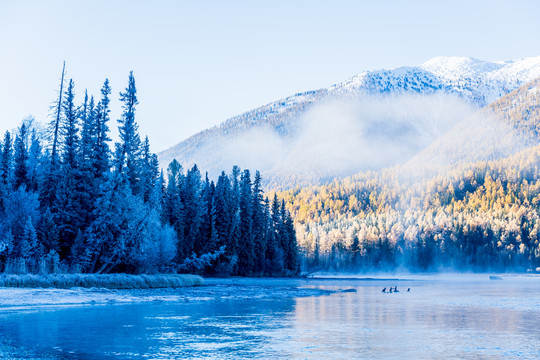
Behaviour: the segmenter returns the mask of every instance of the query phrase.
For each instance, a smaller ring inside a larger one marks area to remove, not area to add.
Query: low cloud
[[[365,170],[375,170],[394,165],[405,163],[446,134],[457,125],[471,119],[478,109],[459,98],[447,95],[392,95],[388,96],[367,96],[330,100],[311,108],[298,117],[277,126],[266,125],[253,127],[245,131],[239,131],[239,135],[219,135],[206,140],[205,145],[194,152],[190,159],[203,170],[208,170],[213,178],[222,170],[229,171],[233,165],[260,171],[270,185],[302,185],[329,180],[336,177],[349,175]],[[281,134],[284,126],[287,130],[285,135]]]

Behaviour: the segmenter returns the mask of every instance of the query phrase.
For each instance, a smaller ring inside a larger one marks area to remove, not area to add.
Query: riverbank
[[[197,286],[202,285],[203,281],[202,277],[196,275],[176,274],[140,275],[116,274],[58,274],[42,275],[26,274],[22,275],[8,274],[2,274],[0,277],[0,287],[31,288],[53,288],[66,289],[78,287],[85,288],[128,289],[179,288],[177,287]]]
[[[39,306],[64,306],[122,304],[149,302],[183,302],[206,301],[247,300],[254,299],[279,299],[323,295],[333,293],[333,291],[324,290],[299,286],[298,282],[290,280],[273,280],[255,279],[248,281],[244,279],[219,279],[213,278],[204,280],[202,280],[198,286],[143,288],[114,288],[92,287],[48,288],[0,287],[0,311],[12,311]]]
[[[87,288],[80,287],[70,288],[38,288],[0,287],[0,316],[7,316],[44,311],[60,311],[70,308],[86,307],[90,312],[99,308],[104,309],[110,306],[125,306],[131,304],[156,304],[156,306],[166,305],[184,304],[195,309],[201,306],[228,306],[227,304],[249,303],[254,300],[261,300],[269,304],[278,303],[284,299],[290,299],[331,294],[336,292],[306,286],[308,282],[293,279],[237,278],[211,278],[203,280],[199,286],[168,288],[125,289]],[[0,358],[19,359],[54,359],[55,357],[40,353],[37,357],[23,348],[5,340],[0,340]]]

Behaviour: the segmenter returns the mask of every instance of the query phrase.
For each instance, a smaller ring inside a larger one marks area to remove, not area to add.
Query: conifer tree
[[[148,137],[145,137],[145,141],[142,143],[141,152],[140,180],[140,186],[144,201],[148,202],[149,200],[159,174],[159,163],[156,155],[150,152],[150,146]]]
[[[4,186],[8,187],[11,178],[12,158],[12,143],[10,131],[6,131],[4,138],[0,160],[0,181]]]
[[[278,245],[276,242],[276,237],[275,230],[272,219],[272,215],[270,211],[270,204],[268,198],[265,198],[264,212],[265,216],[266,228],[265,241],[266,245],[265,264],[265,273],[271,276],[272,275],[281,273],[282,269],[282,264],[280,264],[280,260],[279,256]]]
[[[140,191],[139,183],[140,179],[140,171],[138,162],[140,155],[140,138],[138,132],[138,126],[135,120],[135,111],[138,104],[137,93],[133,72],[131,71],[129,77],[128,85],[124,92],[120,92],[120,99],[122,102],[123,113],[119,121],[119,133],[120,141],[116,146],[116,169],[119,174],[125,174],[133,194],[138,194]]]
[[[78,168],[77,160],[78,146],[78,110],[74,103],[74,82],[70,78],[65,100],[63,106],[64,120],[62,124],[62,132],[63,136],[62,147],[63,152],[62,161],[64,169],[68,168],[67,172]]]
[[[231,232],[232,219],[231,214],[230,202],[232,202],[231,195],[230,182],[228,177],[223,170],[218,179],[215,189],[214,199],[215,219],[215,223],[218,246],[220,247],[224,245],[226,246],[226,252],[229,256],[233,255],[232,251],[234,250],[230,244],[229,240]]]
[[[66,93],[66,97],[63,104],[62,141],[62,154],[61,171],[59,181],[60,185],[55,194],[56,198],[52,208],[58,228],[60,240],[60,245],[59,254],[65,259],[71,252],[71,248],[78,233],[81,228],[83,220],[88,210],[83,208],[82,203],[85,191],[81,191],[82,184],[79,164],[78,110],[74,103],[74,83],[70,78]]]
[[[97,139],[97,133],[96,114],[93,95],[88,100],[88,95],[85,91],[85,96],[84,101],[81,107],[80,115],[81,127],[81,134],[78,158],[78,172],[81,178],[80,185],[84,191],[79,191],[79,205],[82,211],[81,218],[81,229],[85,229],[92,223],[95,200],[100,192],[100,183],[99,179],[95,177],[96,173],[95,169],[96,161],[93,150],[96,145]]]
[[[169,165],[168,170],[168,179],[163,200],[162,213],[162,220],[172,226],[179,240],[182,239],[177,243],[183,243],[184,233],[184,225],[183,221],[184,217],[184,208],[182,202],[181,203],[180,191],[184,184],[184,178],[181,165],[174,159]]]
[[[214,183],[209,181],[208,174],[206,172],[205,180],[201,194],[201,200],[203,208],[201,219],[201,225],[198,243],[195,249],[195,252],[201,254],[208,253],[218,249],[217,242],[217,235],[215,225],[215,210],[214,201],[215,187]]]
[[[50,124],[50,130],[52,134],[52,142],[51,161],[52,165],[51,167],[51,171],[55,171],[59,161],[58,151],[60,138],[61,134],[61,116],[63,108],[63,94],[65,71],[65,62],[64,60],[60,83],[58,101],[53,105],[54,117]]]
[[[27,129],[25,124],[23,123],[20,128],[15,140],[14,147],[14,173],[13,188],[17,189],[21,186],[28,186],[28,169],[27,167],[28,155],[26,143],[27,137]]]
[[[101,98],[96,107],[95,112],[96,142],[95,140],[93,150],[95,173],[95,178],[101,178],[103,174],[109,170],[109,158],[110,150],[107,142],[110,141],[109,135],[109,129],[108,125],[110,109],[109,108],[111,90],[108,79],[106,79],[101,89]]]
[[[277,269],[282,270],[284,266],[283,236],[283,228],[282,224],[280,204],[276,194],[274,194],[274,198],[272,202],[271,209],[271,221],[273,230],[272,235],[275,250],[275,256],[274,256],[272,269],[276,270]]]
[[[298,253],[296,235],[292,218],[286,209],[284,200],[282,199],[281,212],[283,235],[282,237],[284,253],[284,267],[288,270],[293,273],[299,272],[297,255]]]
[[[32,219],[29,217],[26,222],[24,228],[22,237],[20,240],[20,256],[23,258],[37,258],[42,255],[38,245],[38,240],[36,231],[32,222]]]
[[[12,151],[11,134],[7,131],[6,131],[1,149],[0,156],[0,214],[3,210],[3,206],[4,202],[10,191],[12,187],[11,183],[12,163]]]
[[[199,234],[204,207],[201,198],[201,179],[198,167],[195,165],[187,172],[180,194],[184,209],[184,217],[183,221],[184,229],[184,236],[179,241],[179,251],[178,253],[181,258],[189,257],[196,249],[196,243],[199,237]]]
[[[253,236],[255,260],[254,261],[254,273],[263,273],[265,269],[266,245],[266,224],[264,214],[262,189],[260,172],[256,170],[256,172],[253,184],[252,203],[252,232]]]
[[[238,274],[242,276],[249,276],[253,273],[255,262],[255,246],[253,238],[252,225],[252,194],[250,174],[249,170],[246,169],[242,174],[240,183],[239,210],[240,221],[239,228],[240,236],[238,242]]]
[[[233,166],[230,177],[230,190],[231,188],[228,204],[228,214],[230,218],[230,227],[229,240],[227,245],[228,251],[232,256],[237,256],[239,234],[240,228],[239,202],[240,190],[240,183],[239,179],[241,172],[240,168],[237,166]]]
[[[29,190],[36,192],[39,190],[40,181],[42,180],[42,175],[44,175],[40,173],[40,167],[42,159],[41,154],[41,144],[39,139],[36,133],[35,129],[32,129],[30,141],[29,155],[27,167],[28,169]]]
[[[52,105],[53,114],[53,118],[49,124],[50,141],[51,153],[49,159],[49,163],[47,167],[42,189],[40,192],[40,196],[42,200],[41,204],[43,208],[52,207],[56,197],[56,192],[59,186],[60,147],[62,127],[62,113],[64,108],[63,99],[64,101],[65,64],[64,60],[58,95],[58,100]]]

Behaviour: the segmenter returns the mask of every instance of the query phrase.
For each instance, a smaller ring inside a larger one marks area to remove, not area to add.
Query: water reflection
[[[248,357],[264,351],[268,337],[283,328],[282,320],[285,315],[294,311],[294,300],[286,299],[282,301],[249,301],[178,304],[163,303],[151,304],[104,306],[82,307],[42,310],[20,314],[3,313],[0,317],[0,335],[10,337],[18,347],[31,349],[36,353],[56,354],[67,358],[90,359],[102,359],[115,357],[128,358],[146,358],[161,359],[199,357],[213,358],[218,353]]]
[[[240,358],[401,359],[405,358],[424,359],[447,358],[474,359],[538,358],[540,338],[540,278],[525,281],[492,283],[484,281],[474,282],[430,281],[415,283],[411,293],[385,294],[380,292],[385,282],[311,282],[307,285],[334,289],[354,287],[358,293],[337,293],[332,295],[278,300],[251,300],[173,304],[169,303],[52,308],[23,313],[0,312],[0,336],[11,339],[16,346],[38,354],[51,354],[70,359],[144,358],[159,359],[184,358]],[[412,285],[404,283],[399,287],[406,288]]]
[[[295,311],[295,326],[299,334],[312,334],[315,328],[315,336],[301,336],[296,339],[299,354],[309,351],[311,357],[324,358],[339,358],[338,354],[353,358],[397,358],[433,359],[438,358],[477,358],[506,359],[518,354],[523,358],[539,358],[540,349],[534,345],[540,341],[540,334],[532,329],[540,327],[540,314],[536,305],[539,299],[538,281],[534,287],[529,283],[503,284],[499,287],[489,283],[476,284],[450,283],[417,284],[413,293],[384,294],[380,292],[381,286],[359,286],[357,294],[341,294],[337,296],[298,299]],[[318,339],[324,339],[324,345],[314,346]]]

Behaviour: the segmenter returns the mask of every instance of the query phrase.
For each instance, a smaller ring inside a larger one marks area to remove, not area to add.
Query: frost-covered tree
[[[253,237],[252,216],[252,203],[253,205],[250,172],[246,169],[242,174],[240,182],[239,209],[240,221],[239,228],[240,236],[238,240],[238,274],[244,276],[250,276],[253,272],[255,264],[255,245]]]
[[[138,132],[138,125],[135,120],[135,111],[138,104],[137,93],[133,72],[130,72],[128,84],[124,92],[120,92],[120,99],[122,103],[123,112],[121,117],[118,121],[119,125],[119,134],[120,142],[116,144],[116,169],[118,173],[125,174],[127,180],[133,193],[136,194],[140,193],[140,164],[139,166],[141,142]]]
[[[290,274],[291,270],[285,268],[280,242],[276,242],[276,235],[289,231],[285,223],[272,221],[268,203],[263,201],[261,175],[257,172],[252,185],[249,171],[234,166],[230,177],[223,172],[215,184],[207,175],[203,180],[196,164],[184,174],[182,167],[176,160],[169,164],[166,181],[160,172],[157,156],[151,152],[148,137],[141,143],[135,118],[135,110],[138,102],[133,74],[130,74],[128,86],[120,95],[123,111],[119,124],[119,139],[112,162],[109,147],[110,140],[108,127],[111,89],[107,79],[103,85],[99,102],[95,104],[94,97],[85,92],[81,105],[77,106],[74,83],[71,79],[64,90],[64,69],[48,137],[44,137],[33,121],[24,120],[14,140],[8,131],[0,145],[0,271],[12,272],[55,273],[61,271],[104,273],[116,272],[139,273],[194,271],[200,273],[231,275],[271,274],[278,275]]]
[[[28,175],[28,163],[27,138],[27,126],[23,123],[20,128],[15,140],[14,147],[14,162],[13,185],[14,189],[18,189],[19,187],[23,186],[27,187],[29,182]]]

